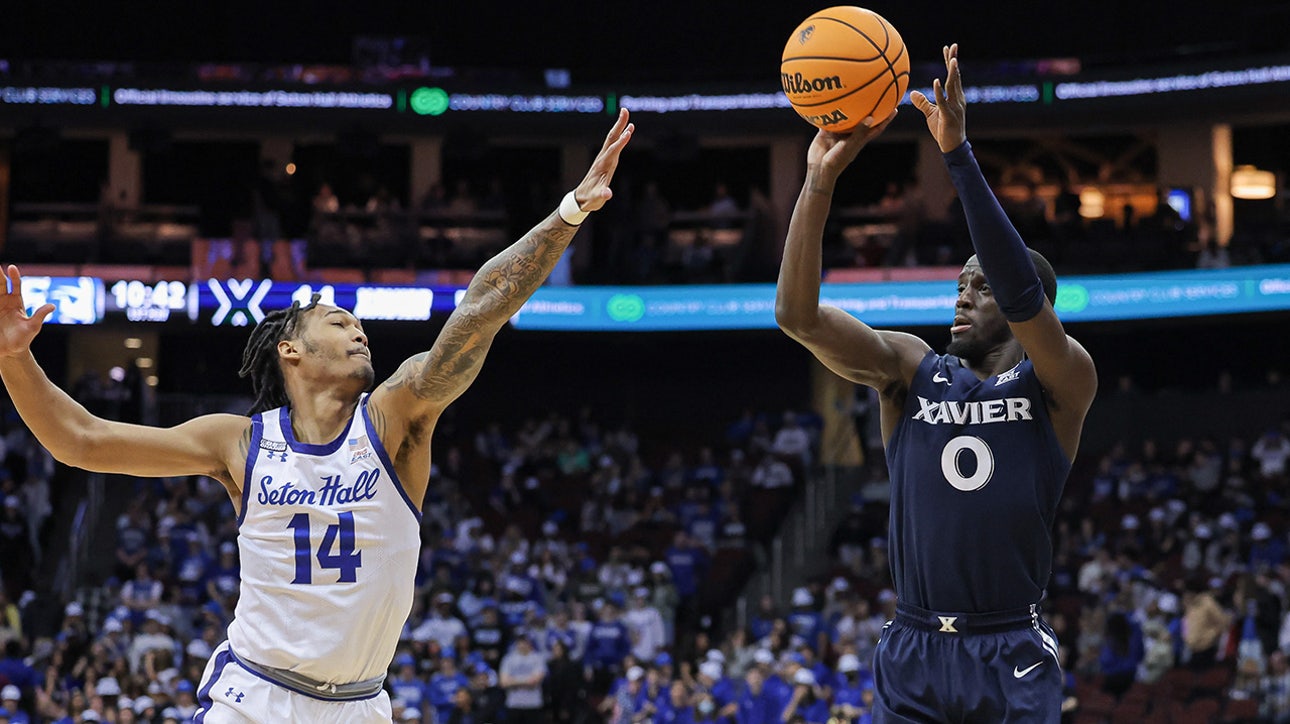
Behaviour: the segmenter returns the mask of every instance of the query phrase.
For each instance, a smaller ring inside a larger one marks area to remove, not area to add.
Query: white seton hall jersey
[[[368,419],[366,394],[359,401],[348,428],[333,442],[317,445],[295,441],[287,407],[254,415],[241,502],[238,537],[241,560],[241,592],[227,636],[234,655],[258,664],[291,671],[324,683],[343,684],[384,676],[413,602],[415,573],[420,545],[420,516],[395,475],[393,465]]]

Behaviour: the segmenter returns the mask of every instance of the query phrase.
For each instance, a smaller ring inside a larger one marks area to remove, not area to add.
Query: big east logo
[[[814,25],[809,25],[799,30],[798,37],[799,44],[803,45],[812,37],[814,30]]]
[[[353,464],[357,462],[371,457],[373,453],[366,435],[355,438],[348,439],[347,444],[348,450],[351,456],[350,464]]]

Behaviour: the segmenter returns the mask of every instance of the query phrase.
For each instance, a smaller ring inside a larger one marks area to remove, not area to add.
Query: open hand
[[[612,197],[612,191],[609,186],[617,166],[621,152],[630,139],[634,131],[634,124],[628,123],[629,113],[626,108],[622,108],[615,123],[586,175],[574,191],[574,196],[581,210],[587,212],[598,210]]]
[[[958,44],[942,47],[948,75],[944,83],[937,79],[933,83],[934,103],[918,90],[911,93],[912,104],[926,116],[928,128],[943,154],[959,147],[966,140],[965,125],[965,111],[966,105],[958,62]]]
[[[28,316],[22,299],[21,286],[21,276],[16,266],[9,265],[6,271],[8,279],[8,289],[0,288],[0,356],[15,356],[27,352],[33,339],[39,331],[42,323],[57,307],[52,304],[46,304],[35,310],[33,314]]]

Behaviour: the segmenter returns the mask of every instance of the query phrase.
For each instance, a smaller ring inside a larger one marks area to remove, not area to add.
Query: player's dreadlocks
[[[269,312],[252,332],[243,353],[239,376],[251,378],[256,400],[247,414],[252,415],[289,404],[277,350],[278,342],[294,337],[300,313],[315,307],[320,299],[320,293],[313,293],[308,304],[302,307],[298,299],[289,307]]]

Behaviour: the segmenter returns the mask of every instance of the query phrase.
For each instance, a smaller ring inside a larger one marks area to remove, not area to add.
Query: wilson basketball
[[[854,128],[868,115],[879,121],[888,116],[905,94],[909,77],[909,57],[901,36],[889,22],[870,10],[852,6],[836,6],[817,12],[802,22],[789,37],[782,56],[781,77],[783,90],[796,112],[813,125],[826,130],[844,132]]]

